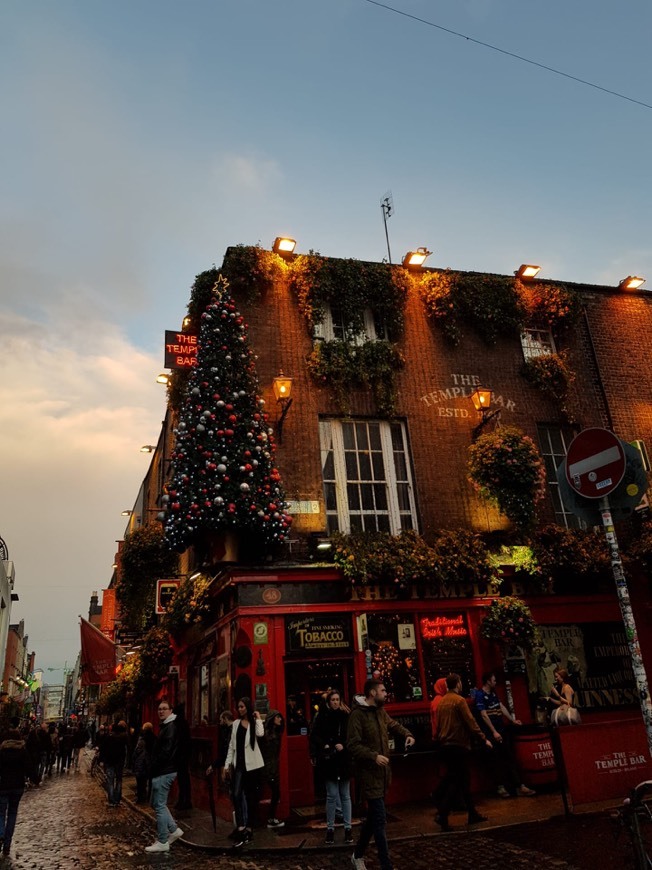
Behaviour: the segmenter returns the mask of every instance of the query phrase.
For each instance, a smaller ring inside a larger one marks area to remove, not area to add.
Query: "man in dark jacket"
[[[127,745],[127,728],[125,720],[121,720],[113,725],[111,732],[104,745],[104,754],[103,758],[107,782],[108,803],[110,807],[117,807],[121,800],[123,775],[126,757]]]
[[[18,730],[10,728],[0,746],[0,843],[2,843],[2,854],[8,857],[17,817],[18,807],[24,791],[26,777],[30,777],[33,782],[37,782],[37,772]]]
[[[359,839],[352,857],[352,863],[356,870],[365,870],[364,854],[373,834],[377,846],[381,870],[393,870],[386,835],[385,795],[391,781],[389,731],[405,739],[405,749],[415,744],[414,738],[406,728],[391,718],[384,709],[387,692],[381,680],[367,680],[364,686],[364,695],[356,696],[349,720],[347,736],[347,747],[354,761],[357,781],[360,786],[362,799],[366,799],[368,808],[367,815],[361,827]]]
[[[157,825],[157,840],[144,850],[149,853],[168,852],[171,843],[183,835],[183,831],[177,825],[167,806],[167,802],[170,789],[177,776],[179,735],[176,724],[176,716],[172,713],[170,705],[166,700],[160,700],[158,711],[161,727],[152,752],[151,774],[152,778],[151,805],[155,812]]]

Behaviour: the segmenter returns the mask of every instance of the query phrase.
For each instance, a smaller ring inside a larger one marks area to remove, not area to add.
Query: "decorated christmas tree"
[[[287,513],[278,470],[274,466],[274,438],[260,397],[254,355],[248,344],[247,326],[229,291],[227,281],[219,275],[210,302],[201,316],[197,366],[193,369],[175,433],[176,441],[172,456],[173,476],[164,499],[166,508],[164,521],[165,539],[171,548],[183,552],[190,544],[209,539],[211,534],[231,529],[239,531],[243,540],[252,539],[270,546],[283,541],[288,536],[291,518]]]

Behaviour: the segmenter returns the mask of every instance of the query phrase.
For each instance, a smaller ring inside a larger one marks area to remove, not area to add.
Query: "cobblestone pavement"
[[[169,853],[150,857],[142,851],[154,838],[154,832],[150,822],[125,804],[116,810],[108,809],[104,792],[97,781],[89,776],[85,765],[82,772],[54,776],[37,789],[29,789],[20,804],[18,822],[12,845],[12,858],[0,860],[1,870],[130,870],[137,868],[170,868],[189,870],[278,870],[345,870],[350,867],[350,849],[266,856],[260,854],[214,855],[192,849],[179,842],[175,843]],[[397,870],[458,870],[463,867],[472,867],[476,870],[493,870],[498,863],[516,870],[560,870],[574,866],[515,845],[497,842],[481,834],[463,833],[392,843],[392,855]],[[378,863],[372,846],[367,861],[369,870],[378,870]]]

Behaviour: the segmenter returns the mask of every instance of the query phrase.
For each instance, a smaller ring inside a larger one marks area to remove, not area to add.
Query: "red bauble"
[[[230,414],[228,418],[231,423],[236,423],[237,420],[237,416],[233,414]]]
[[[234,433],[234,430],[230,429],[225,430],[226,437],[233,437]]]

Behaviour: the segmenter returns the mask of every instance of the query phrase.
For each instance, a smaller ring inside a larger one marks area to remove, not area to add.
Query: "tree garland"
[[[212,580],[209,576],[201,573],[197,576],[186,578],[180,585],[166,608],[167,612],[164,621],[165,628],[173,635],[177,636],[193,625],[203,625],[207,623],[211,614],[210,601],[210,588]]]
[[[142,628],[153,609],[157,579],[175,576],[178,570],[178,556],[170,551],[165,544],[162,528],[157,524],[148,524],[135,529],[125,537],[120,558],[121,567],[115,583],[116,596],[121,606],[122,619],[128,627],[137,629]]]

